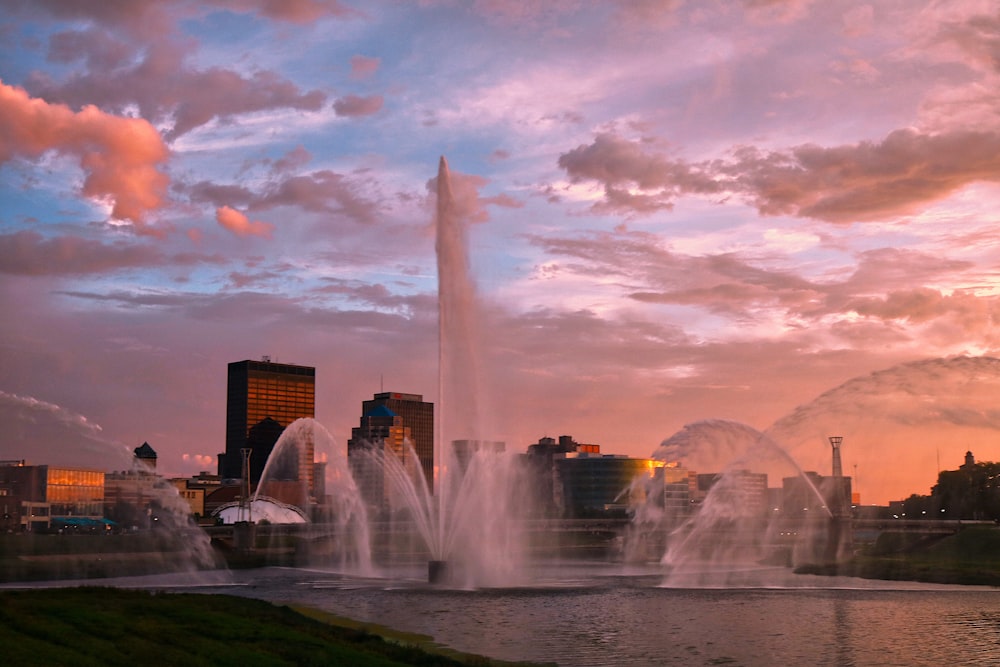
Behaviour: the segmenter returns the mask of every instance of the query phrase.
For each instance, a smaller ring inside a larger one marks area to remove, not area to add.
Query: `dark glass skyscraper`
[[[226,437],[226,450],[219,457],[219,473],[222,477],[237,478],[242,476],[242,448],[249,447],[253,450],[250,460],[250,478],[253,483],[259,481],[268,457],[283,429],[298,418],[315,418],[315,368],[289,364],[273,363],[266,357],[259,361],[246,360],[228,364],[228,375]]]

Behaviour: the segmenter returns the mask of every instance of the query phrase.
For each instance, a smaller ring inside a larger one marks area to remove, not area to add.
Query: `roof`
[[[366,417],[395,417],[398,415],[385,405],[378,405],[364,415]]]
[[[55,524],[61,524],[69,526],[89,527],[104,526],[113,526],[117,525],[114,521],[104,518],[97,518],[72,516],[70,517],[52,517],[51,522]]]
[[[146,441],[142,445],[134,449],[134,453],[137,458],[146,459],[156,459],[157,455],[154,449]]]

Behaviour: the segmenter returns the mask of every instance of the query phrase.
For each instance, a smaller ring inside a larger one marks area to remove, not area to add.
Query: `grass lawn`
[[[206,666],[311,665],[365,667],[405,665],[450,666],[485,666],[507,664],[476,656],[450,656],[391,641],[361,629],[331,625],[288,608],[257,600],[221,595],[162,593],[121,589],[84,587],[78,588],[16,590],[0,591],[0,642],[4,665],[88,666],[122,665],[145,667],[161,665]]]
[[[942,537],[887,532],[880,535],[873,547],[843,563],[799,567],[797,571],[808,573],[855,576],[873,579],[919,581],[933,583],[1000,586],[1000,529],[990,526],[967,527],[953,535]]]

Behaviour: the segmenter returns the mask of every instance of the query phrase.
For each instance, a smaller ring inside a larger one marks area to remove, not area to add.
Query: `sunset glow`
[[[4,0],[0,44],[0,416],[14,435],[0,440],[0,458],[56,463],[99,437],[131,449],[146,440],[158,453],[161,472],[183,475],[209,470],[224,447],[227,363],[263,357],[316,367],[316,417],[342,443],[360,416],[361,401],[384,389],[438,397],[434,180],[442,154],[449,162],[455,207],[468,225],[469,252],[486,323],[481,360],[498,439],[517,452],[544,436],[572,435],[609,453],[646,457],[687,424],[726,419],[772,435],[809,469],[830,474],[828,435],[844,435],[843,460],[866,504],[928,492],[940,468],[956,469],[969,449],[983,462],[1000,455],[1000,243],[1000,15],[994,2],[644,1],[381,1],[60,3]]]

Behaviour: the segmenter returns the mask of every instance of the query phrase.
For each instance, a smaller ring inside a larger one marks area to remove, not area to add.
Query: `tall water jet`
[[[351,445],[351,469],[365,491],[366,500],[379,518],[376,553],[390,562],[410,562],[421,555],[427,558],[429,581],[464,587],[496,586],[517,582],[524,575],[520,517],[517,459],[501,444],[486,439],[491,430],[485,394],[488,388],[480,376],[481,355],[484,349],[480,328],[482,316],[469,264],[466,234],[467,219],[452,192],[452,179],[446,159],[442,156],[433,188],[437,200],[435,217],[439,307],[439,373],[432,476],[425,474],[422,463],[401,429],[390,440],[373,432]],[[389,410],[378,415],[378,419],[397,419],[397,415]]]
[[[520,571],[520,540],[512,512],[515,468],[512,456],[496,450],[486,439],[490,427],[483,409],[485,388],[480,376],[480,357],[483,347],[479,326],[482,319],[469,264],[465,220],[455,201],[447,159],[441,156],[436,181],[436,242],[439,308],[439,338],[438,417],[434,455],[436,472],[431,489],[412,483],[414,475],[393,474],[397,486],[412,486],[396,493],[412,500],[411,511],[419,517],[430,555],[429,575],[451,579],[450,583],[473,586],[507,581]],[[459,439],[467,444],[459,458],[452,443]]]
[[[461,434],[463,438],[478,440],[482,439],[483,417],[481,402],[483,387],[480,381],[479,356],[481,349],[480,314],[469,262],[465,219],[456,204],[451,185],[451,177],[447,161],[442,155],[439,162],[436,186],[437,203],[436,218],[436,248],[438,277],[439,321],[439,409],[437,446],[439,450],[447,450],[445,438],[449,433]]]

